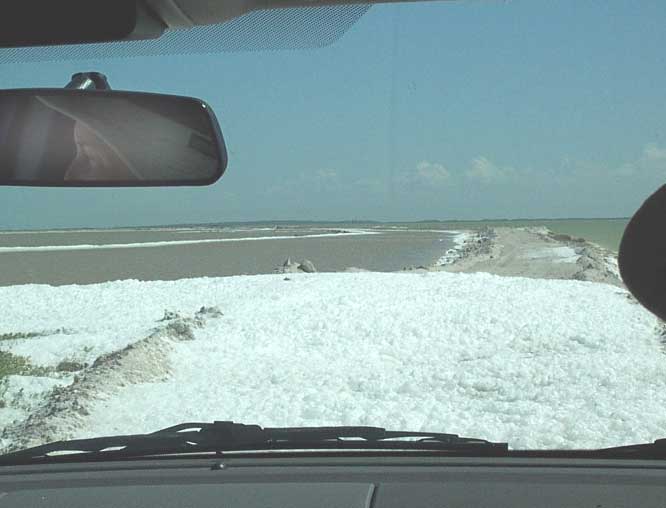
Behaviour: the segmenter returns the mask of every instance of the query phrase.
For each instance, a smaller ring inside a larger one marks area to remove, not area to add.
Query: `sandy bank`
[[[617,267],[616,253],[579,238],[554,233],[546,228],[517,228],[501,227],[499,228],[487,228],[471,233],[460,249],[460,256],[448,264],[433,266],[430,270],[467,273],[484,272],[499,275],[546,279],[578,280],[605,283],[623,287]]]

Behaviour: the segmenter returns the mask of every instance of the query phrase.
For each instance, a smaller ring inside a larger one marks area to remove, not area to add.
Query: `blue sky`
[[[519,1],[457,1],[374,6],[340,41],[324,49],[252,52],[0,65],[0,87],[63,86],[74,71],[97,70],[107,74],[113,88],[181,94],[205,98],[217,113],[230,153],[227,175],[209,188],[139,189],[48,189],[0,188],[0,228],[110,226],[273,219],[339,220],[344,219],[406,220],[541,217],[610,217],[631,215],[647,195],[663,184],[666,176],[666,27],[666,3],[660,1],[523,0]]]

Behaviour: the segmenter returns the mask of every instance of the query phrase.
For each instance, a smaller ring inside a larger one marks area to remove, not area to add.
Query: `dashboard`
[[[575,507],[598,508],[623,507],[666,507],[666,463],[661,461],[562,459],[399,457],[318,457],[257,458],[187,458],[0,467],[0,506],[35,507],[161,507],[165,508],[204,507],[304,507],[351,508],[436,507],[446,508],[469,507]]]

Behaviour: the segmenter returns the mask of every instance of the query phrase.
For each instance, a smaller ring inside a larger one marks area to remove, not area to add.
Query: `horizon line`
[[[270,224],[364,224],[408,224],[431,223],[472,223],[495,222],[524,222],[547,221],[555,221],[610,220],[629,220],[631,217],[575,217],[553,218],[541,217],[537,218],[517,218],[513,219],[505,218],[459,219],[430,219],[408,220],[384,220],[362,219],[334,220],[294,220],[290,219],[268,220],[231,221],[219,222],[154,224],[150,225],[100,226],[42,227],[0,229],[3,232],[19,232],[99,230],[146,229],[187,227],[249,225]]]

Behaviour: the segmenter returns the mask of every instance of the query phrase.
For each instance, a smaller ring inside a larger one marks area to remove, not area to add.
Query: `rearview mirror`
[[[51,89],[0,90],[0,185],[47,186],[149,186],[209,185],[218,180],[226,168],[227,160],[226,148],[214,113],[205,102],[193,98],[156,94],[99,90]]]

